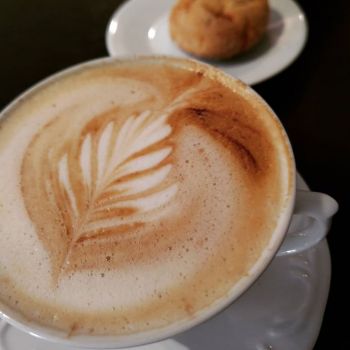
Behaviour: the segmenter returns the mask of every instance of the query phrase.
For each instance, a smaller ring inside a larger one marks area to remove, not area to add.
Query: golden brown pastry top
[[[265,32],[268,18],[268,0],[262,0],[179,0],[173,8],[170,18],[170,33],[175,42],[184,50],[198,56],[208,58],[227,58],[245,51],[249,49],[259,42]]]

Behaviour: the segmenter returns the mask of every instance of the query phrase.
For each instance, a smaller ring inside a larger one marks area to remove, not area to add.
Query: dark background
[[[309,39],[301,56],[287,70],[265,82],[254,87],[267,101],[277,113],[289,134],[295,152],[298,169],[313,190],[325,192],[333,196],[340,203],[340,210],[334,219],[332,228],[328,238],[332,259],[332,278],[330,294],[320,335],[315,350],[328,349],[346,350],[350,349],[349,312],[348,261],[350,255],[347,236],[350,232],[345,224],[350,214],[349,186],[350,178],[350,114],[349,110],[350,54],[350,2],[334,0],[325,4],[321,1],[300,0],[309,22]],[[109,17],[123,0],[0,0],[0,110],[20,93],[38,81],[51,74],[68,66],[90,59],[107,55],[104,39],[105,30]]]

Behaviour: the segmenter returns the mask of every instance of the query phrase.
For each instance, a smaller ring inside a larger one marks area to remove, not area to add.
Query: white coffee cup
[[[35,324],[9,308],[5,308],[0,311],[0,315],[5,321],[23,331],[40,338],[57,343],[100,349],[114,349],[142,345],[168,338],[189,329],[210,318],[231,304],[243,293],[247,290],[266,268],[275,255],[279,256],[298,253],[315,245],[326,236],[330,225],[332,216],[336,213],[338,206],[334,199],[325,194],[307,191],[296,190],[294,180],[293,186],[287,206],[275,230],[269,243],[265,248],[262,255],[247,276],[241,279],[231,292],[201,312],[192,317],[180,322],[161,328],[135,334],[114,336],[80,335],[67,336],[66,333]],[[4,110],[0,118],[6,115],[20,99],[24,98],[34,90],[48,82],[53,81],[68,72],[63,71],[35,86],[17,99]],[[68,70],[71,71],[85,66],[96,65],[112,59],[103,59],[81,64]],[[298,223],[297,217],[308,218],[307,225],[301,227]],[[257,98],[261,99],[249,87],[244,88]],[[291,233],[287,235],[288,226],[292,225]],[[294,177],[296,172],[294,167]]]

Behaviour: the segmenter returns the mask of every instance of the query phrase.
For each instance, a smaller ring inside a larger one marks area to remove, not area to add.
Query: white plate
[[[305,44],[308,30],[306,18],[300,7],[292,0],[270,0],[271,14],[267,33],[259,45],[245,54],[226,62],[209,62],[217,67],[249,84],[256,84],[280,72],[293,62],[302,50]],[[130,0],[120,7],[113,15],[108,25],[106,33],[106,44],[108,52],[112,56],[139,55],[168,55],[180,57],[192,57],[179,49],[169,36],[168,27],[168,17],[169,11],[174,4],[174,0]]]
[[[325,239],[314,248],[297,255],[275,258],[269,267],[253,286],[231,306],[214,318],[172,339],[158,343],[131,349],[136,350],[242,350],[271,350],[275,349],[292,350],[311,350],[315,343],[319,332],[328,295],[330,280],[330,256],[327,243]],[[76,348],[48,343],[20,331],[0,320],[0,350],[72,350]],[[307,185],[298,177],[298,188],[305,189]]]

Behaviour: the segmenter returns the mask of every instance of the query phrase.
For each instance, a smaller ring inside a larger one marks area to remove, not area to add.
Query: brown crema
[[[240,279],[248,274],[269,243],[292,187],[292,161],[288,142],[280,125],[268,107],[244,85],[211,68],[193,62],[167,58],[144,58],[135,60],[94,63],[68,71],[40,85],[7,110],[0,125],[0,301],[2,310],[13,310],[29,320],[73,334],[129,334],[159,328],[193,317],[231,292]]]

